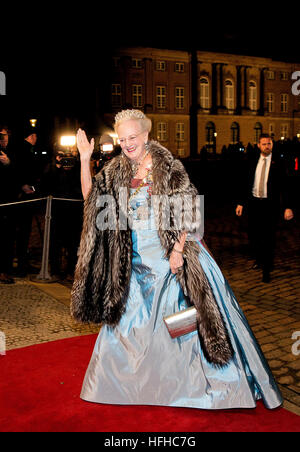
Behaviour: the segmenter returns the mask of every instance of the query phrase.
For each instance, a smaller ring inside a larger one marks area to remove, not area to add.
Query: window
[[[175,65],[175,72],[179,72],[183,73],[184,71],[184,63],[176,62]]]
[[[271,137],[272,138],[276,137],[275,136],[275,125],[272,123],[270,123],[269,126],[269,134]]]
[[[176,141],[184,141],[185,137],[185,130],[184,123],[176,123]]]
[[[288,128],[288,124],[281,124],[280,129],[280,138],[283,139],[287,139],[289,135]]]
[[[271,113],[274,112],[274,94],[272,93],[267,93],[267,112]]]
[[[240,139],[240,131],[239,124],[235,122],[231,125],[231,144],[235,144],[239,143]]]
[[[132,101],[133,107],[137,107],[138,108],[142,107],[142,85],[139,85],[135,84],[133,85],[132,86]]]
[[[267,79],[270,80],[275,80],[275,72],[271,70],[270,69],[267,73]]]
[[[166,107],[166,86],[158,86],[157,85],[156,90],[157,108],[161,109],[165,109]]]
[[[168,137],[167,128],[167,123],[165,122],[159,122],[157,125],[157,140],[160,141],[167,141]]]
[[[121,107],[121,85],[119,84],[112,84],[112,106],[115,107]]]
[[[257,110],[257,89],[256,82],[252,81],[250,81],[249,86],[249,106],[250,110],[255,111]]]
[[[258,123],[255,124],[254,131],[254,143],[259,143],[259,139],[262,133],[263,127],[262,129],[262,124],[258,122]]]
[[[281,113],[287,113],[288,111],[288,94],[284,94],[286,93],[282,94],[281,95],[281,109]]]
[[[212,122],[208,122],[206,126],[206,144],[211,145],[213,145],[215,140],[215,124]]]
[[[134,58],[132,60],[132,67],[137,69],[141,69],[142,67],[142,59]]]
[[[164,61],[156,61],[156,70],[159,71],[166,71],[166,62]]]
[[[225,105],[228,110],[233,110],[234,108],[234,86],[232,81],[230,80],[226,80],[225,83]]]
[[[183,109],[184,107],[184,88],[182,87],[176,87],[175,90],[175,105],[176,109]]]
[[[284,71],[283,70],[280,74],[280,78],[281,80],[285,80],[285,81],[289,80],[289,73]]]
[[[209,109],[210,108],[209,89],[209,83],[207,78],[201,78],[200,81],[200,104],[201,108],[205,109]]]

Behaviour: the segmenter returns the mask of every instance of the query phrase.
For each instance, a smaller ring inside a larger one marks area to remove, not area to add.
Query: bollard
[[[49,255],[50,237],[51,217],[52,201],[53,197],[51,195],[47,197],[46,211],[45,218],[45,225],[43,242],[43,246],[42,263],[40,273],[36,276],[32,276],[30,279],[35,282],[51,283],[57,281],[49,273]]]

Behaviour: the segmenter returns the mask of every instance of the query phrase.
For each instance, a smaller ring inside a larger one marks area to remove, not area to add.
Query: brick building
[[[211,152],[220,153],[224,145],[241,143],[244,145],[256,143],[261,132],[269,132],[276,140],[291,138],[300,133],[300,96],[292,95],[292,74],[300,69],[300,65],[277,61],[267,58],[198,51],[193,57],[189,52],[148,48],[124,48],[115,53],[112,63],[113,67],[111,90],[111,114],[128,107],[142,109],[153,121],[152,138],[156,139],[180,157],[190,156],[191,140],[191,130],[198,140],[192,147],[193,153],[199,153],[204,146]],[[192,123],[196,124],[196,130],[192,128]],[[196,82],[193,86],[193,72]]]

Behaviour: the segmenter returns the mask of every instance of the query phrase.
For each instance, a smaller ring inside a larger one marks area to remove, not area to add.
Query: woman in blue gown
[[[229,285],[213,258],[199,237],[192,234],[183,234],[174,246],[175,251],[167,257],[157,230],[157,224],[151,200],[151,156],[144,151],[139,159],[132,158],[139,148],[136,143],[139,129],[133,131],[130,126],[140,127],[131,110],[117,128],[122,149],[126,156],[139,163],[134,170],[130,188],[129,207],[131,218],[131,244],[132,248],[130,280],[126,294],[126,307],[117,325],[102,324],[82,387],[81,398],[87,401],[112,404],[155,405],[209,409],[252,408],[256,406],[256,401],[262,399],[267,408],[273,409],[281,405],[282,398],[265,358]],[[223,319],[230,341],[233,353],[226,365],[218,366],[208,360],[197,330],[172,339],[164,322],[164,317],[189,307],[188,301],[177,278],[177,273],[184,263],[182,252],[187,240],[194,240],[199,248],[198,258]],[[82,160],[85,150],[91,150],[94,144],[87,141],[84,132],[80,131],[78,137],[78,145]],[[92,182],[85,173],[84,197],[91,189]],[[85,169],[83,164],[83,179]]]

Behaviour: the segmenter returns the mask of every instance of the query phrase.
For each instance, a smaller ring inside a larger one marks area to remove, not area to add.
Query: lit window
[[[235,144],[239,143],[240,139],[240,131],[239,124],[235,122],[231,125],[231,144]]]
[[[280,138],[287,139],[289,135],[288,128],[288,124],[281,124],[280,129]]]
[[[175,90],[175,101],[176,109],[183,109],[184,107],[184,88],[182,87],[176,87]]]
[[[142,85],[138,85],[134,84],[132,87],[132,101],[133,107],[137,107],[138,108],[142,107]]]
[[[272,93],[267,93],[267,111],[270,113],[274,112],[274,94]]]
[[[165,61],[156,61],[156,70],[159,71],[165,71],[166,69],[166,65]]]
[[[259,143],[259,139],[262,133],[263,128],[262,127],[261,123],[256,123],[254,129],[254,143]]]
[[[200,81],[200,104],[201,108],[206,109],[210,108],[209,89],[209,83],[207,79],[205,78],[201,78]]]
[[[176,123],[176,141],[184,141],[185,137],[185,130],[184,123]]]
[[[288,95],[286,94],[281,94],[281,112],[283,113],[287,113],[288,111]]]
[[[134,58],[132,60],[132,67],[138,69],[142,68],[142,59]]]
[[[166,107],[166,87],[164,86],[157,86],[156,90],[157,108],[161,109],[165,109]]]
[[[160,141],[167,141],[168,136],[167,131],[167,123],[165,122],[159,122],[157,125],[157,140]]]
[[[120,107],[121,105],[121,85],[119,84],[112,84],[112,106],[115,107]]]
[[[250,81],[249,86],[249,106],[250,110],[255,111],[257,110],[257,87],[255,82],[254,81]]]
[[[228,110],[233,110],[234,108],[234,86],[232,81],[230,80],[226,80],[225,83],[225,105]]]
[[[175,72],[182,72],[180,73],[184,72],[184,63],[177,62],[176,64],[175,62]]]

